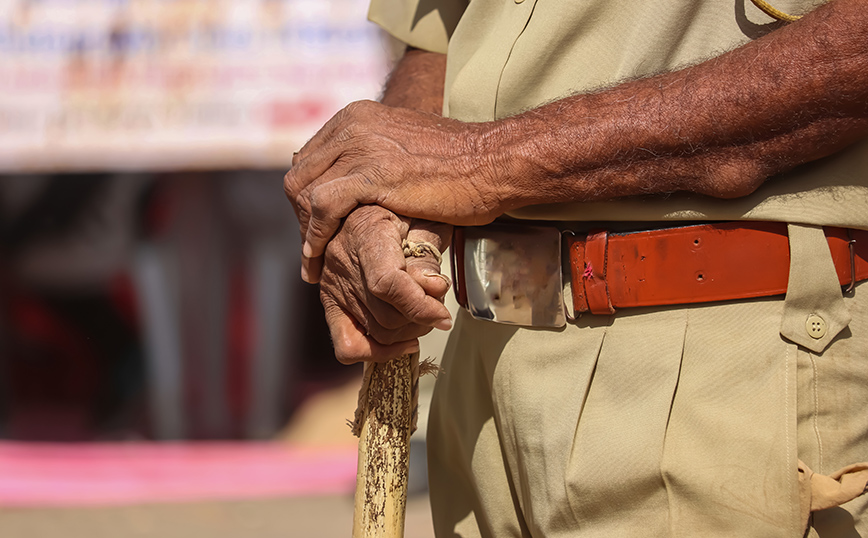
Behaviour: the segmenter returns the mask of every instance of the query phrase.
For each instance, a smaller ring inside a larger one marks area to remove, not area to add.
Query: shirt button
[[[825,321],[818,315],[812,314],[806,319],[806,331],[811,338],[820,339],[827,334],[827,326]]]

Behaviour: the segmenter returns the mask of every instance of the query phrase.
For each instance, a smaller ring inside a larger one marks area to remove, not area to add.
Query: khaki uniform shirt
[[[513,115],[561,97],[609,86],[628,79],[669,71],[720,54],[779,27],[778,23],[758,10],[747,0],[734,2],[682,0],[625,1],[608,0],[555,1],[551,0],[373,0],[368,17],[399,39],[415,47],[448,54],[443,114],[464,121],[489,121]],[[625,221],[696,220],[766,220],[868,229],[868,140],[864,140],[837,154],[770,179],[751,196],[725,201],[693,194],[603,202],[561,204],[527,207],[511,212],[512,217],[545,220]],[[805,13],[821,2],[814,0],[776,0],[775,7],[789,13]]]
[[[841,485],[829,477],[804,472],[805,466],[836,477],[848,469],[857,494],[868,480],[868,464],[844,467],[868,455],[868,370],[865,366],[868,332],[868,290],[863,282],[852,296],[843,297],[821,225],[868,228],[868,139],[836,154],[772,178],[750,196],[734,200],[719,200],[691,194],[528,207],[510,213],[517,218],[588,221],[769,220],[788,222],[791,257],[788,296],[698,305],[627,309],[610,316],[586,316],[560,330],[529,329],[475,320],[460,312],[445,352],[429,423],[429,477],[435,528],[443,536],[752,536],[788,538],[805,535],[824,538],[868,535],[868,495],[846,502],[853,494],[825,503],[821,484]],[[420,48],[448,54],[443,114],[464,121],[493,121],[559,98],[674,69],[720,54],[780,27],[748,1],[644,0],[373,0],[369,17],[399,39]],[[811,0],[773,0],[776,8],[799,15],[815,7]],[[814,315],[824,318],[829,330],[820,340],[809,335],[805,320]]]

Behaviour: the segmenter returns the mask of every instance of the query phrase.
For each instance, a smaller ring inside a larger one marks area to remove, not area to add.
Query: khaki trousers
[[[434,395],[428,433],[431,498],[437,537],[563,537],[801,537],[805,533],[799,506],[798,460],[822,474],[868,459],[868,285],[862,284],[842,301],[852,319],[821,352],[813,352],[781,336],[786,301],[780,297],[698,305],[624,310],[610,316],[586,316],[562,330],[527,329],[475,320],[460,312],[448,344]],[[867,494],[841,506],[812,513],[809,536],[868,538],[868,498]]]

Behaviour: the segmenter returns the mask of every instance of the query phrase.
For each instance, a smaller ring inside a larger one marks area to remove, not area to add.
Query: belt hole
[[[699,280],[700,282],[704,280],[704,275],[703,273],[699,273],[696,278],[698,282]]]
[[[697,246],[700,244],[700,240],[699,238],[695,238],[693,241],[693,243],[696,247]]]

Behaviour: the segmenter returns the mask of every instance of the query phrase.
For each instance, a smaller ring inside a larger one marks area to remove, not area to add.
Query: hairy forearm
[[[442,111],[446,64],[446,55],[412,48],[408,48],[404,55],[395,66],[386,83],[380,102],[389,106],[409,108],[440,115]],[[440,251],[448,247],[451,228],[446,225],[415,218],[410,224],[411,233],[416,241],[426,241],[436,246]]]
[[[602,199],[649,193],[689,191],[725,198],[749,194],[767,178],[802,163],[827,156],[868,133],[868,15],[864,1],[838,0],[813,12],[798,22],[721,56],[683,70],[622,84],[597,93],[572,96],[513,117],[491,123],[468,152],[467,167],[481,173],[479,166],[486,167],[495,190],[491,196],[503,211],[535,203]]]
[[[412,48],[408,48],[391,73],[385,85],[381,102],[386,105],[396,107],[409,108],[440,115],[442,110],[445,79],[446,59],[445,55]]]
[[[867,0],[833,0],[797,22],[718,57],[678,71],[624,83],[599,92],[573,95],[509,118],[481,123],[464,123],[425,112],[367,102],[353,103],[337,114],[298,154],[284,185],[306,231],[305,257],[318,257],[344,217],[359,204],[375,204],[403,216],[458,225],[482,225],[513,209],[535,204],[598,200],[634,195],[686,191],[724,198],[748,195],[770,177],[835,152],[868,134],[868,19]],[[401,88],[401,77],[391,81]]]

